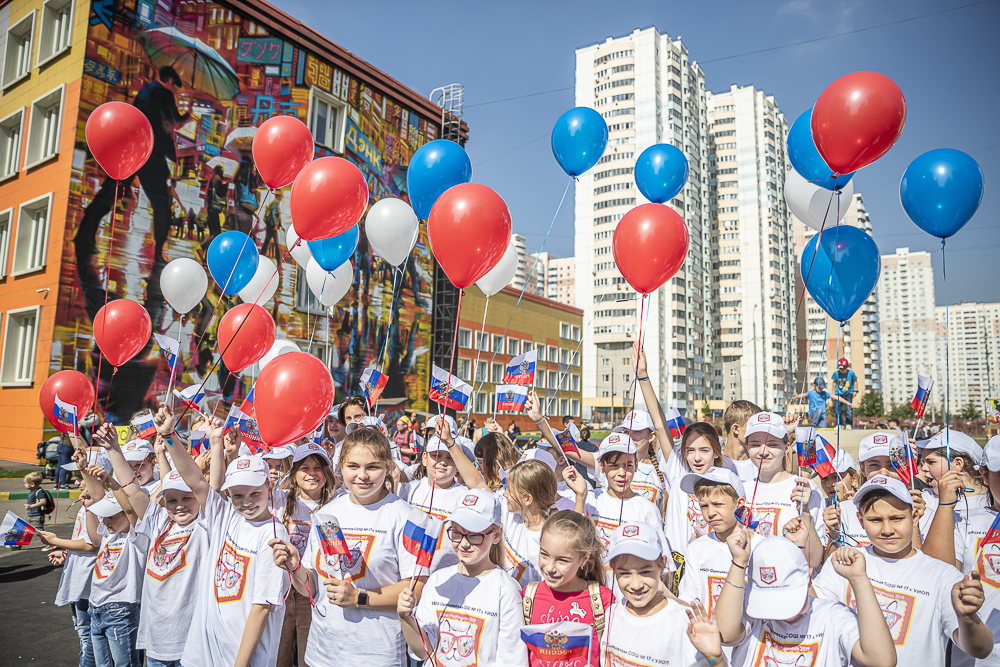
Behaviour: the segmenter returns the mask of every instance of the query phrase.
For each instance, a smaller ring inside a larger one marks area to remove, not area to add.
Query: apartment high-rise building
[[[804,366],[800,366],[794,394],[809,390],[815,377],[823,377],[832,393],[831,375],[838,369],[838,358],[847,358],[859,381],[853,402],[856,408],[867,391],[882,392],[882,357],[878,301],[882,288],[881,283],[842,328],[838,322],[828,317],[806,291],[804,301],[799,311],[796,329],[798,358],[807,360]],[[801,262],[810,262],[811,258],[803,255],[806,245],[818,232],[791,215],[793,221],[796,267],[796,294],[802,293]],[[872,223],[860,193],[855,193],[850,202],[842,202],[846,212],[840,224],[854,226],[871,235]]]
[[[527,257],[527,269],[529,273],[526,292],[554,300],[555,292],[555,267],[553,263],[556,259],[551,253],[545,252],[533,253]]]
[[[552,280],[551,275],[555,275],[555,295],[548,297],[558,302],[572,306],[576,306],[575,301],[575,257],[561,258],[555,259],[552,264],[555,269],[554,274],[550,274],[550,282]]]
[[[950,365],[950,409],[953,416],[971,402],[983,413],[985,399],[1000,397],[1000,364],[997,354],[1000,349],[1000,303],[964,303],[950,305],[947,315],[945,306],[936,306],[934,310],[937,336],[937,356],[936,383],[932,393],[932,402],[939,408],[945,404],[947,370]],[[947,364],[945,351],[946,335],[948,347]]]
[[[526,245],[526,237],[519,234],[512,234],[512,240],[518,253],[518,263],[516,272],[514,278],[510,281],[509,285],[519,290],[524,289],[527,276],[528,268]]]
[[[713,355],[706,304],[711,300],[711,229],[709,225],[708,140],[705,79],[701,68],[691,59],[684,43],[650,27],[576,49],[576,105],[594,108],[607,120],[610,136],[607,150],[597,165],[579,178],[575,190],[575,304],[584,311],[584,355],[583,396],[585,417],[608,419],[630,406],[633,375],[629,351],[639,334],[640,298],[621,277],[612,255],[612,239],[616,223],[633,207],[646,201],[635,187],[633,171],[637,155],[653,144],[669,143],[681,149],[689,160],[689,179],[683,191],[669,203],[687,222],[691,240],[688,258],[674,278],[649,296],[645,308],[648,316],[643,324],[644,350],[660,401],[690,415],[706,398],[709,384],[706,370]]]
[[[784,178],[789,165],[785,148],[788,126],[773,97],[751,86],[732,86],[727,93],[707,93],[709,169],[712,216],[711,298],[714,335],[712,397],[727,403],[740,397],[766,408],[782,408],[793,389],[796,365],[794,313],[795,259],[791,218],[783,197]]]
[[[909,248],[897,248],[894,254],[881,255],[882,269],[878,287],[878,296],[884,381],[883,401],[887,410],[893,406],[909,404],[915,394],[917,374],[937,378],[937,363],[934,277],[931,254],[925,251],[910,252]],[[941,398],[942,386],[932,391],[931,401]],[[936,401],[937,405],[942,405],[943,401]]]

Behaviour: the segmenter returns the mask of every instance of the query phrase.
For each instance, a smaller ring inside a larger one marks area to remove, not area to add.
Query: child
[[[936,486],[939,479],[949,470],[956,470],[962,478],[964,490],[959,501],[952,509],[966,515],[974,507],[984,507],[989,505],[982,478],[977,469],[980,463],[983,450],[975,440],[964,433],[949,429],[943,429],[929,440],[915,443],[919,450],[921,471],[931,484],[921,492],[926,506],[919,520],[921,536],[926,536],[939,504]],[[947,459],[950,446],[951,460]]]
[[[45,525],[46,509],[51,501],[46,491],[42,489],[41,485],[45,475],[39,472],[30,472],[23,478],[23,485],[28,490],[27,501],[23,506],[27,510],[28,522],[38,530],[44,530]],[[11,547],[19,549],[21,547]]]
[[[857,492],[854,501],[871,545],[853,562],[862,564],[872,585],[886,623],[878,624],[889,629],[895,647],[899,665],[944,665],[947,643],[952,640],[967,653],[982,658],[990,653],[994,642],[992,634],[976,613],[983,602],[983,589],[978,576],[965,577],[950,564],[943,563],[913,548],[913,504],[909,491],[900,480],[883,475],[874,475]],[[831,559],[833,567],[824,567],[812,584],[818,597],[860,607],[862,582],[852,577],[838,561],[844,561],[844,553],[861,554],[855,549],[839,549]],[[863,632],[867,624],[859,610],[859,622]],[[864,583],[865,596],[869,585]]]
[[[855,468],[856,464],[851,454],[842,448],[836,454],[832,462],[831,462],[835,472],[820,478],[820,485],[826,497],[825,507],[833,506],[844,500],[848,500],[853,497],[856,489],[859,485],[859,474]]]
[[[279,484],[285,479],[292,467],[293,463],[292,459],[295,449],[295,445],[284,445],[282,446],[273,448],[269,451],[262,453],[261,456],[267,463],[269,471],[269,477],[273,490],[277,489]]]
[[[857,615],[841,603],[810,596],[810,569],[800,547],[784,537],[763,538],[750,555],[750,531],[740,527],[727,538],[731,556],[731,565],[716,604],[716,616],[723,643],[735,645],[732,663],[735,667],[766,665],[808,665],[815,667],[852,664],[864,667],[894,667],[897,663],[893,644],[871,585],[865,573],[865,559],[861,552],[851,549],[840,549],[828,565],[849,581],[856,591]],[[931,662],[900,662],[899,665],[944,664]]]
[[[561,510],[552,514],[546,521],[542,530],[537,566],[543,577],[542,581],[530,583],[522,589],[522,604],[525,625],[555,623],[567,620],[593,626],[589,664],[596,667],[599,663],[599,643],[604,631],[607,611],[612,606],[613,596],[610,590],[602,584],[605,579],[605,569],[600,556],[603,546],[598,538],[593,522],[578,512]],[[532,653],[529,657],[531,667],[544,667]]]
[[[497,492],[503,489],[507,472],[518,462],[520,454],[513,444],[502,431],[491,431],[482,437],[475,443],[474,451],[480,471],[491,491]],[[487,421],[487,428],[500,428],[493,419]]]
[[[292,573],[293,584],[300,593],[311,596],[314,604],[305,659],[307,665],[327,665],[338,656],[350,656],[351,663],[363,667],[406,666],[406,641],[395,612],[399,594],[420,571],[415,557],[403,547],[403,534],[411,506],[390,491],[387,482],[390,468],[395,466],[388,439],[378,428],[364,427],[352,431],[342,443],[340,465],[346,492],[313,513],[314,529],[303,557],[286,539],[271,540],[274,563]],[[329,542],[321,536],[341,531],[351,555],[343,556],[328,549]],[[426,577],[417,577],[415,584],[418,598]]]
[[[665,595],[660,584],[659,576],[665,565],[664,552],[669,550],[660,541],[660,531],[653,525],[643,522],[627,521],[614,530],[609,551],[610,561],[617,584],[625,599],[625,605],[612,605],[601,642],[602,665],[653,664],[687,667],[696,665],[726,665],[722,652],[718,625],[707,621],[700,605],[689,611],[684,604]]]
[[[451,516],[446,535],[459,559],[459,563],[438,570],[429,577],[417,604],[417,595],[407,585],[400,590],[397,606],[399,622],[411,653],[420,661],[431,657],[434,665],[478,665],[485,667],[526,665],[527,651],[519,633],[523,623],[520,589],[500,568],[502,532],[500,525],[500,506],[493,494],[486,489],[469,489]]]
[[[150,497],[159,486],[159,482],[156,467],[154,447],[146,440],[140,439],[135,439],[126,443],[121,449],[125,459],[128,463],[132,474],[138,484],[145,492]],[[124,484],[129,478],[118,479],[119,484]]]
[[[557,483],[556,489],[558,498],[553,506],[559,509],[573,509],[576,498],[576,491],[566,483],[563,472],[570,466],[567,460],[560,451],[552,448],[545,440],[537,442],[537,447],[527,449],[517,462],[536,460],[545,464],[552,472]]]
[[[746,445],[746,426],[750,418],[755,414],[762,412],[761,408],[749,401],[740,399],[732,402],[726,409],[723,416],[726,439],[723,454],[732,461],[737,473],[745,484],[755,481],[757,474],[757,467],[748,457]]]
[[[225,478],[218,492],[207,481],[185,447],[171,446],[171,455],[176,469],[199,503],[209,541],[208,556],[214,566],[203,569],[199,592],[181,662],[186,667],[209,667],[232,664],[239,667],[274,664],[283,618],[287,579],[269,557],[267,547],[274,534],[287,539],[285,527],[275,521],[269,509],[270,487],[267,464],[258,456],[239,456],[226,467]],[[223,468],[225,454],[225,429],[222,420],[214,418],[204,428],[209,438],[213,472]],[[173,431],[173,413],[162,405],[155,420],[161,432]],[[227,490],[229,501],[220,495]]]
[[[826,390],[826,382],[822,377],[818,376],[813,381],[814,388],[803,394],[796,395],[788,400],[792,403],[808,397],[808,414],[813,428],[827,428],[826,415],[826,405],[831,396]],[[842,403],[850,407],[850,403],[839,396],[834,397],[835,401]]]

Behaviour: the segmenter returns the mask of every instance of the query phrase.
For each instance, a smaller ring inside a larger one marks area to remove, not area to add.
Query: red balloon
[[[818,98],[811,115],[811,130],[814,142],[822,158],[836,174],[847,174],[869,165],[885,154],[901,135],[906,119],[906,103],[902,92],[893,80],[879,73],[863,71],[846,75],[831,83]]]
[[[143,306],[136,302],[126,299],[117,299],[102,307],[94,319],[93,328],[95,338],[101,351],[113,366],[117,368],[131,359],[143,349],[149,341],[152,331],[150,316]]]
[[[502,197],[489,187],[476,183],[463,183],[449,188],[435,202],[428,217],[427,225],[429,239],[433,254],[452,283],[461,290],[474,284],[498,263],[506,250],[511,238],[512,222],[508,208]]]
[[[689,234],[685,223],[680,215],[666,205],[650,203],[638,206],[629,211],[619,222],[613,237],[613,254],[618,269],[629,284],[643,295],[651,293],[674,276],[681,267],[687,254],[689,245]]]
[[[123,180],[131,176],[148,160],[153,148],[153,134],[151,126],[146,116],[132,105],[122,102],[107,102],[96,108],[88,117],[85,133],[87,144],[93,156],[112,179]]]
[[[80,420],[91,411],[95,400],[95,393],[93,385],[85,375],[75,370],[64,370],[56,373],[47,379],[41,388],[39,398],[39,403],[45,417],[57,430],[64,433],[70,432],[74,429],[59,424],[55,417],[55,397],[58,396],[61,402],[76,406],[77,416]]]
[[[233,372],[239,372],[263,358],[271,348],[276,338],[276,325],[271,315],[261,306],[250,303],[244,303],[234,307],[223,316],[218,326],[218,340],[226,367]]]
[[[293,182],[298,173],[312,160],[314,152],[314,140],[307,126],[294,116],[275,116],[261,124],[254,136],[252,144],[252,151],[254,162],[263,181],[270,188],[281,188]]]
[[[263,368],[254,386],[254,404],[258,428],[263,441],[267,446],[276,446],[293,441],[314,431],[326,418],[335,396],[335,390],[331,373],[324,363],[314,355],[303,352],[290,352],[276,357]]]
[[[311,162],[302,169],[295,178],[290,195],[290,210],[296,233],[305,241],[326,239],[339,235],[358,223],[368,206],[369,196],[368,186],[363,174],[354,164],[345,159],[336,157],[324,157]]]

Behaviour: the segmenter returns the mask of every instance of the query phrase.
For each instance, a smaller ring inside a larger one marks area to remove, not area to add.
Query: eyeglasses
[[[470,545],[477,546],[482,544],[486,536],[494,532],[492,528],[486,532],[480,533],[464,533],[452,528],[447,531],[448,538],[453,542],[460,543],[464,538],[468,541]]]

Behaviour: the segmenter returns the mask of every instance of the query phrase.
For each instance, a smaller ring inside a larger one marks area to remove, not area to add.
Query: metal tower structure
[[[453,83],[431,90],[430,99],[441,108],[441,122],[442,134],[441,138],[453,141],[464,146],[465,140],[462,135],[461,129],[464,103],[464,85]]]

